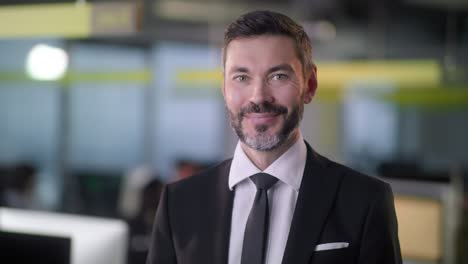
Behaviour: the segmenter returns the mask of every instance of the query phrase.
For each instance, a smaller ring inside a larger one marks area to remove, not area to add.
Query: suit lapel
[[[231,220],[233,201],[233,192],[229,190],[228,183],[228,178],[231,160],[229,160],[218,167],[215,177],[216,177],[216,184],[215,188],[216,192],[213,200],[215,207],[213,208],[214,212],[214,230],[216,230],[215,234],[215,238],[212,242],[214,243],[211,248],[215,257],[215,263],[224,264],[228,262],[228,255],[230,235]]]
[[[315,153],[307,143],[307,160],[295,210],[282,263],[285,264],[297,264],[308,263],[320,236],[323,227],[329,212],[332,207],[335,195],[342,177],[331,168],[327,168],[327,160]]]

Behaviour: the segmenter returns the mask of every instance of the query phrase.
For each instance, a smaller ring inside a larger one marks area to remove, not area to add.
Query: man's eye
[[[241,76],[236,76],[235,75],[234,80],[242,82],[242,81],[246,81],[247,79],[247,77],[243,75],[239,75]]]
[[[273,80],[287,80],[288,78],[289,77],[285,74],[274,74],[272,77]]]

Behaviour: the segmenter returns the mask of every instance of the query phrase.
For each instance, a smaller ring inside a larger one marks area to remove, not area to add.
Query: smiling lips
[[[278,118],[279,114],[277,113],[265,112],[267,113],[250,113],[245,115],[245,119],[246,118],[251,121],[254,125],[267,125],[273,123],[277,116]]]

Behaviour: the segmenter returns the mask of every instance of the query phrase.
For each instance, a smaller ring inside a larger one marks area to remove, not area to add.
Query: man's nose
[[[266,101],[273,103],[274,102],[274,98],[271,90],[267,83],[263,80],[257,80],[254,84],[252,90],[251,98],[250,101],[257,104],[262,103]]]

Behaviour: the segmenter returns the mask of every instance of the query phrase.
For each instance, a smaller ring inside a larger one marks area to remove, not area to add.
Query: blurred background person
[[[189,177],[203,170],[208,167],[208,166],[200,162],[194,160],[184,159],[177,159],[175,163],[175,167],[174,169],[175,171],[173,179],[178,180],[184,179]]]
[[[0,206],[12,207],[15,208],[32,209],[37,207],[37,201],[35,201],[35,196],[34,189],[36,178],[36,173],[37,169],[30,163],[19,163],[19,164],[7,167],[0,168]]]
[[[142,264],[146,263],[146,257],[149,249],[150,241],[150,236],[152,229],[153,220],[155,215],[163,185],[159,180],[155,178],[150,181],[145,185],[140,194],[142,202],[137,214],[129,220],[130,235],[129,242],[129,260],[128,264]]]

